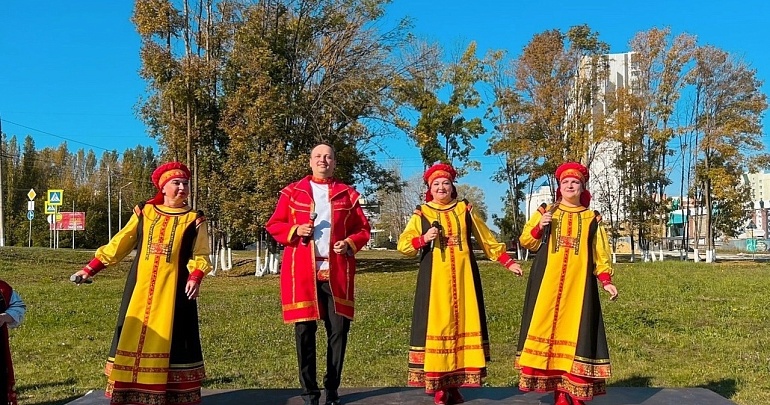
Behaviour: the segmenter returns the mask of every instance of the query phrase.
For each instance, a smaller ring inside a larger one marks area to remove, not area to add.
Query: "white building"
[[[542,204],[551,204],[553,201],[553,197],[550,186],[546,180],[535,190],[531,193],[526,195],[524,203],[525,204],[524,213],[526,220],[529,220],[533,212]]]
[[[751,199],[752,212],[749,219],[750,228],[740,236],[751,238],[766,238],[769,232],[768,219],[770,208],[770,174],[763,171],[756,173],[744,173],[742,177],[742,183],[749,186]]]
[[[621,193],[620,172],[614,168],[614,161],[620,149],[619,142],[605,141],[596,144],[594,149],[588,157],[589,163],[589,181],[587,187],[592,194],[591,208],[599,211],[606,215],[612,212],[618,214],[620,220],[625,217],[620,208],[620,197]],[[606,54],[607,74],[603,82],[599,84],[602,94],[598,97],[592,115],[598,119],[605,119],[607,111],[606,97],[623,88],[633,88],[633,83],[637,79],[639,71],[632,61],[633,52]]]

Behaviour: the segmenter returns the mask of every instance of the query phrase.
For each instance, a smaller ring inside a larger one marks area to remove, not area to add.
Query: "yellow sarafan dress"
[[[201,401],[201,382],[205,376],[198,324],[197,301],[186,298],[185,289],[189,273],[197,269],[206,273],[211,269],[205,216],[188,208],[172,208],[159,205],[146,204],[138,206],[126,225],[111,241],[96,252],[95,257],[106,265],[116,264],[136,247],[136,255],[128,276],[114,336],[105,370],[108,380],[107,394],[113,404],[195,404]]]
[[[472,251],[471,236],[475,237],[476,242],[491,260],[508,260],[504,244],[496,242],[488,228],[472,211],[466,201],[454,201],[446,206],[433,201],[418,207],[398,241],[398,250],[409,256],[418,256],[420,260],[412,322],[408,366],[408,385],[413,386],[424,386],[427,394],[453,387],[480,387],[486,374],[486,363],[489,359],[489,341],[480,274]],[[441,226],[441,236],[431,245],[420,246],[420,237],[437,221]]]
[[[600,224],[601,218],[596,212],[583,207],[568,207],[561,205],[554,212],[550,231],[544,244],[538,235],[540,219],[545,209],[535,212],[525,226],[520,238],[521,246],[537,252],[528,280],[515,366],[521,371],[519,388],[526,391],[563,391],[580,400],[588,400],[606,391],[606,380],[611,374],[610,361],[601,310],[597,278],[612,273],[609,244],[605,230]]]

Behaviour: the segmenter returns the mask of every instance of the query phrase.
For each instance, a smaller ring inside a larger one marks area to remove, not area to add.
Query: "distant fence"
[[[770,240],[766,239],[754,238],[747,239],[738,239],[726,241],[722,245],[724,248],[733,249],[740,251],[752,253],[755,252],[766,252],[770,251]]]

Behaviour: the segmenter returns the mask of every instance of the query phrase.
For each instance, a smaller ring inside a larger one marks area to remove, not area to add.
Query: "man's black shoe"
[[[339,396],[337,390],[326,390],[326,400],[325,405],[342,405],[342,403],[339,398]]]
[[[319,399],[317,398],[305,398],[304,401],[304,405],[319,405]]]

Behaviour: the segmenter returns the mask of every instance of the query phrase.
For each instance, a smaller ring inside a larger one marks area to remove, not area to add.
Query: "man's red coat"
[[[308,176],[299,181],[291,184],[281,190],[276,209],[266,225],[267,231],[280,243],[285,246],[280,277],[282,306],[284,321],[288,323],[321,319],[317,297],[316,266],[314,241],[304,245],[296,234],[297,226],[310,222],[310,214],[315,211],[311,181],[312,176]],[[334,300],[334,309],[336,313],[351,319],[354,315],[354,299],[355,253],[366,245],[370,237],[370,226],[359,203],[360,194],[353,188],[335,179],[329,179],[329,196],[332,209],[331,246],[337,241],[344,240],[348,243],[348,254],[338,255],[329,246],[329,281]]]

